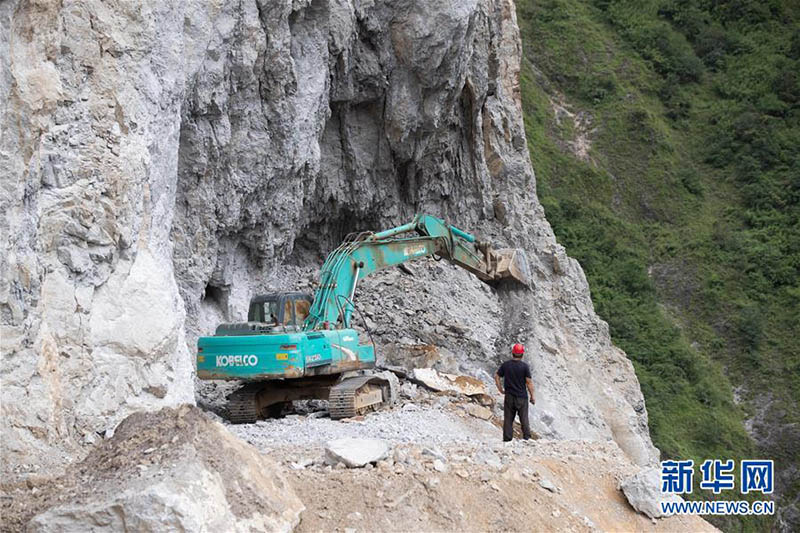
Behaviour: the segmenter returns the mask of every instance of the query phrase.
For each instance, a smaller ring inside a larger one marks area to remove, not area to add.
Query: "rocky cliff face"
[[[458,346],[484,352],[487,370],[516,337],[527,342],[539,392],[537,431],[554,438],[614,439],[634,461],[644,465],[658,459],[647,432],[647,414],[632,365],[610,341],[607,326],[594,313],[585,276],[557,243],[538,202],[522,122],[518,90],[520,43],[512,0],[440,2],[351,0],[203,2],[10,1],[0,4],[0,95],[4,103],[0,147],[4,245],[0,294],[2,317],[2,423],[5,470],[29,463],[58,465],[81,455],[81,448],[133,411],[194,401],[192,340],[219,318],[236,318],[252,291],[289,284],[298,270],[354,230],[383,228],[408,220],[416,211],[439,215],[498,244],[526,249],[535,281],[531,292],[477,290],[477,281],[452,268],[439,275],[425,273],[427,290],[420,306],[434,305],[447,320],[460,317],[460,287],[481,292],[482,318],[473,314],[463,342],[451,341],[450,351],[457,362],[465,357]],[[414,299],[417,288],[394,285],[394,297]],[[398,331],[413,320],[398,321]]]

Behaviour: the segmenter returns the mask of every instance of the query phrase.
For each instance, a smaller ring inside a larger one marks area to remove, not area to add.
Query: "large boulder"
[[[56,484],[67,487],[58,497],[62,502],[34,516],[28,525],[30,531],[82,532],[87,531],[290,531],[298,522],[304,506],[284,479],[277,466],[251,446],[235,438],[220,424],[211,420],[196,407],[184,406],[176,409],[166,408],[156,412],[134,414],[125,419],[118,427],[113,437],[94,449],[87,458],[70,469]]]
[[[676,495],[661,492],[661,484],[660,469],[655,467],[640,469],[636,474],[626,479],[620,484],[620,488],[633,508],[651,518],[658,518],[667,516],[661,509],[660,503],[670,501],[679,502],[683,499]]]
[[[414,379],[433,391],[444,392],[449,392],[471,396],[475,396],[482,397],[487,395],[487,389],[485,384],[479,379],[468,376],[442,373],[430,368],[415,368],[412,374]]]

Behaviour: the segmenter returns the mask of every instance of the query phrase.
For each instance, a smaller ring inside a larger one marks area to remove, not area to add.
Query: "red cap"
[[[516,355],[520,355],[524,354],[524,346],[521,344],[517,343],[516,345],[515,343],[512,349],[512,354]]]

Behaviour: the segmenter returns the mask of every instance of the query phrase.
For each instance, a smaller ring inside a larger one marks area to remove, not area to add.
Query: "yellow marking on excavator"
[[[276,359],[279,360],[288,360],[288,353],[276,353]]]

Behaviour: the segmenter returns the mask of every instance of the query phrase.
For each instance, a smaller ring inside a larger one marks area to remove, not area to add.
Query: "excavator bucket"
[[[493,251],[494,259],[494,279],[499,280],[512,279],[527,287],[530,283],[530,278],[529,265],[525,251],[521,249],[501,249]]]

